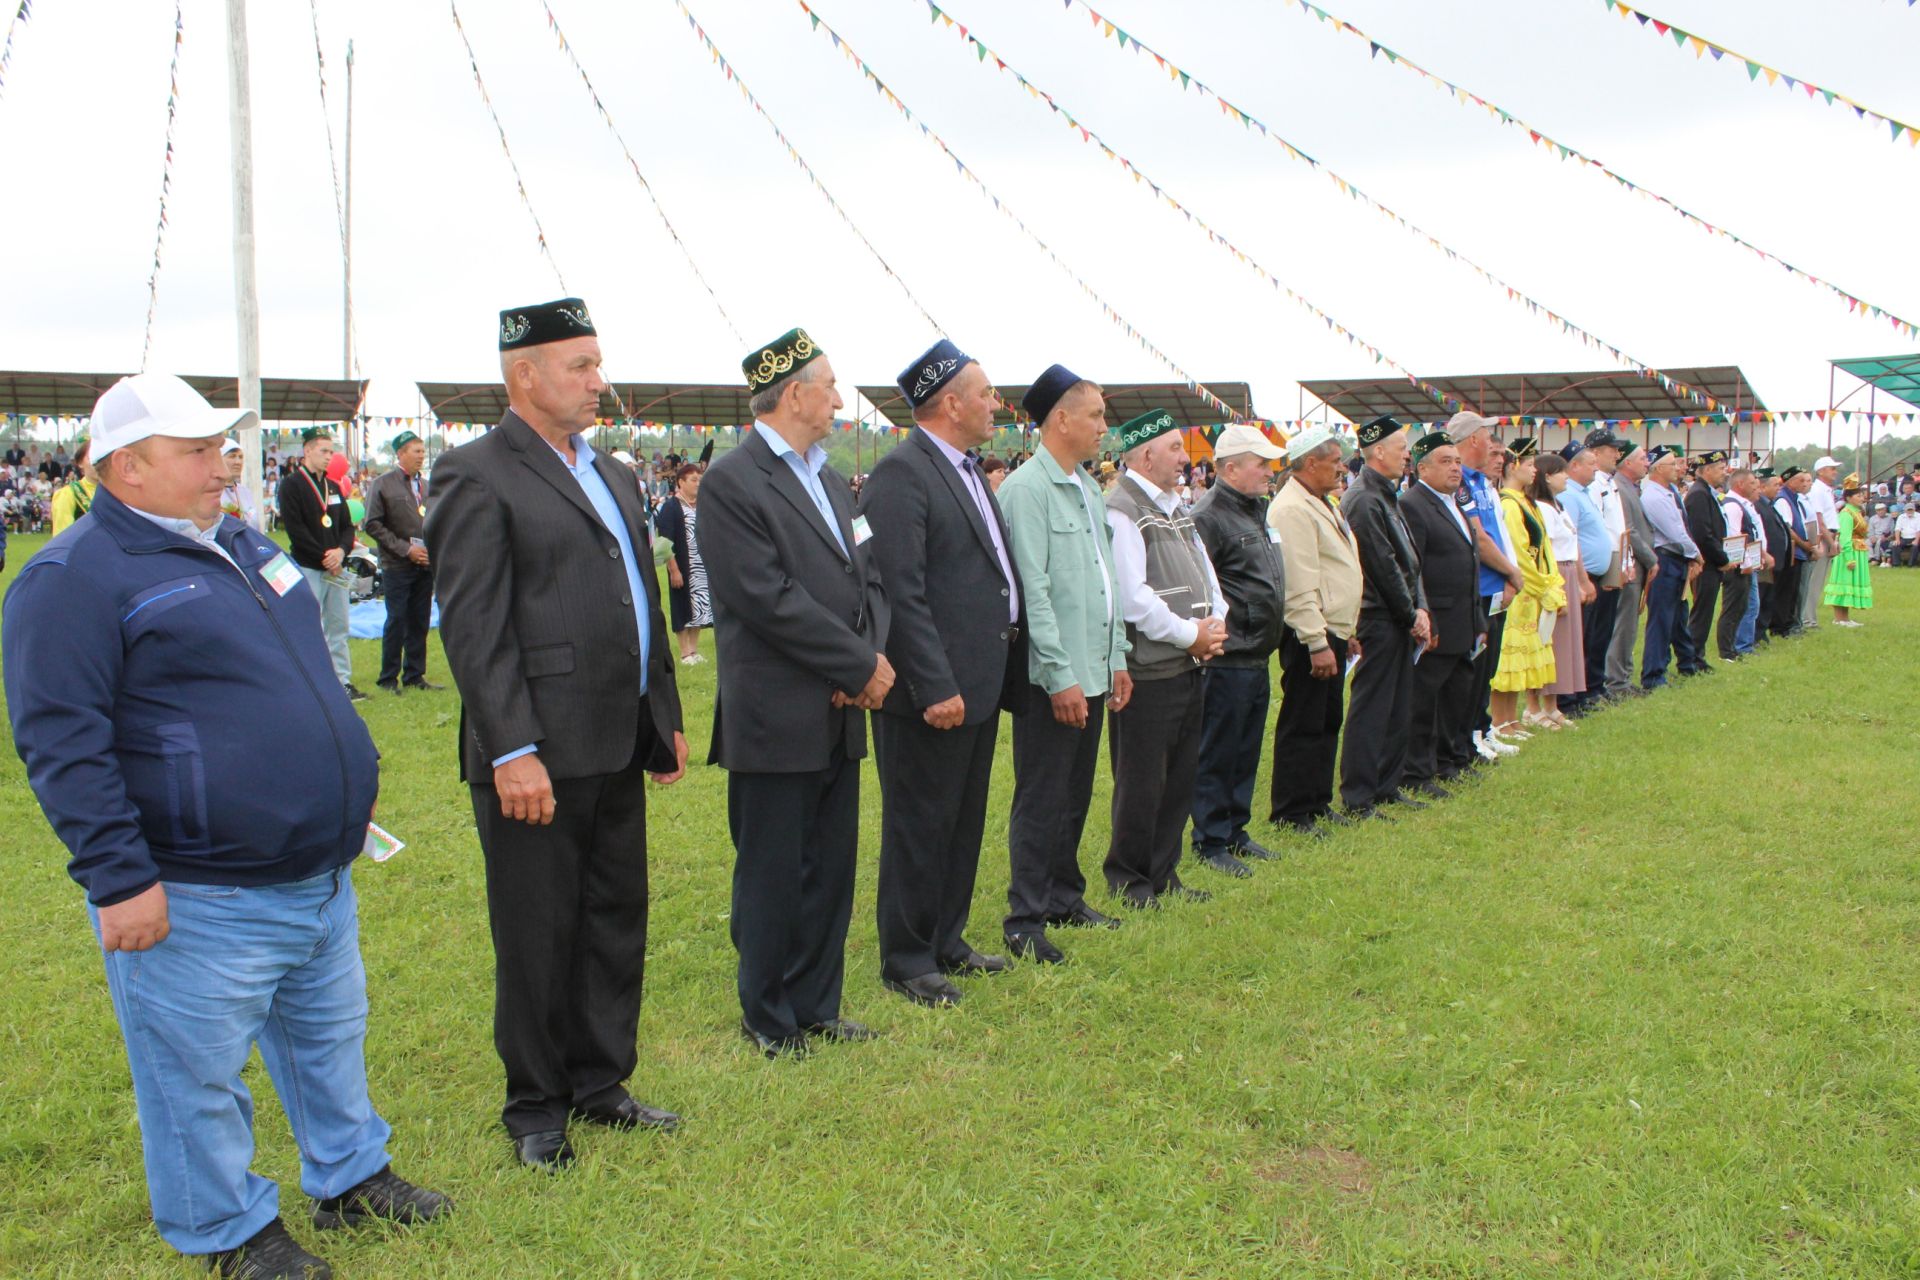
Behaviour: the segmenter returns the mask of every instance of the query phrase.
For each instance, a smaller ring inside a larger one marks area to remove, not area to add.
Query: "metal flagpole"
[[[351,295],[351,233],[353,74],[354,59],[352,43],[349,39],[346,54],[346,113],[344,158],[343,265],[343,379],[353,378],[352,310]]]
[[[262,406],[259,348],[259,309],[255,269],[248,48],[246,24],[246,0],[227,0],[229,51],[230,149],[233,189],[233,236],[235,297],[239,363],[236,392],[239,406],[259,412]],[[261,493],[261,432],[258,424],[241,432],[244,461],[243,481],[255,494]]]

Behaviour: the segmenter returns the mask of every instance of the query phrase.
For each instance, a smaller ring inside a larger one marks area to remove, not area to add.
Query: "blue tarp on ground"
[[[352,606],[350,610],[350,637],[358,639],[380,639],[383,633],[386,617],[385,601],[369,600]],[[439,612],[437,599],[433,602],[430,623],[430,628],[438,628]]]

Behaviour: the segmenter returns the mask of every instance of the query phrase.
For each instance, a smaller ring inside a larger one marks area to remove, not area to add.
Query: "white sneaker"
[[[1492,744],[1488,742],[1480,732],[1476,731],[1472,736],[1472,742],[1477,754],[1483,759],[1489,762],[1497,761],[1500,757],[1500,753]]]

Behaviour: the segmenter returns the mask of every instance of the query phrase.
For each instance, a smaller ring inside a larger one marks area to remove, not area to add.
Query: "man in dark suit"
[[[916,430],[876,465],[862,487],[860,509],[875,534],[870,547],[885,582],[892,619],[887,644],[898,677],[873,721],[883,807],[877,910],[882,982],[918,1004],[950,1005],[962,997],[948,977],[1003,971],[1008,959],[980,954],[963,937],[975,884],[1002,703],[1026,685],[1020,595],[1004,520],[970,451],[990,438],[999,399],[983,368],[944,338],[899,375],[898,384],[914,414]]]
[[[859,761],[866,754],[865,711],[879,708],[894,683],[894,670],[882,652],[888,626],[886,598],[868,540],[875,535],[867,518],[854,516],[847,482],[827,464],[822,444],[842,403],[828,359],[803,330],[794,329],[743,360],[755,423],[742,445],[717,459],[701,482],[699,537],[714,603],[718,688],[710,761],[729,770],[729,823],[736,851],[730,929],[739,956],[738,981],[743,1033],[770,1057],[805,1048],[809,1036],[849,1042],[872,1038],[869,1029],[840,1016],[845,942],[852,907],[859,820]]]
[[[423,534],[427,509],[427,490],[421,473],[426,454],[426,444],[412,431],[403,431],[393,442],[397,466],[368,484],[363,528],[379,546],[382,589],[387,612],[382,641],[382,663],[376,686],[398,695],[406,687],[430,692],[442,687],[426,680],[425,661],[433,592],[433,573]]]
[[[1413,653],[1430,644],[1431,625],[1418,559],[1400,511],[1396,487],[1409,452],[1404,430],[1393,418],[1384,415],[1361,426],[1357,433],[1364,464],[1341,505],[1351,529],[1365,584],[1356,634],[1364,653],[1353,677],[1341,761],[1341,795],[1346,809],[1356,817],[1371,816],[1379,806],[1396,803],[1423,809],[1424,802],[1402,795],[1413,687]]]
[[[523,1163],[550,1170],[571,1163],[568,1115],[615,1128],[674,1129],[677,1116],[636,1103],[624,1086],[636,1067],[648,900],[645,772],[664,786],[683,776],[687,756],[680,702],[638,495],[619,464],[594,452],[586,439],[605,389],[596,334],[584,303],[567,299],[501,313],[500,350],[510,409],[497,430],[439,457],[425,535],[438,571],[443,643],[462,701],[461,760],[485,860],[496,969],[495,1043],[508,1077],[503,1119]]]
[[[1461,455],[1444,430],[1423,435],[1412,448],[1418,474],[1398,504],[1419,563],[1431,622],[1430,645],[1414,665],[1408,752],[1403,784],[1412,792],[1445,795],[1435,782],[1453,779],[1479,762],[1472,740],[1474,713],[1474,657],[1487,629],[1478,588],[1478,557],[1475,538],[1459,499],[1463,474]]]
[[[1727,473],[1728,457],[1725,451],[1713,450],[1697,456],[1695,479],[1684,495],[1683,508],[1687,530],[1704,560],[1704,566],[1692,586],[1692,602],[1687,624],[1700,671],[1709,672],[1713,669],[1706,661],[1713,624],[1715,604],[1721,594],[1723,576],[1740,574],[1738,565],[1730,565],[1723,541],[1729,536],[1718,490]],[[1744,609],[1744,592],[1740,593],[1740,607]]]

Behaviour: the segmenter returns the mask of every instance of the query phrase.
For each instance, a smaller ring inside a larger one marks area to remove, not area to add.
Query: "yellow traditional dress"
[[[71,525],[89,510],[97,487],[93,478],[71,482],[55,492],[51,501],[52,532],[58,534]]]
[[[1518,692],[1541,688],[1553,683],[1557,675],[1553,648],[1540,640],[1540,621],[1543,611],[1566,608],[1565,582],[1557,567],[1551,540],[1532,500],[1514,489],[1501,490],[1502,514],[1524,585],[1507,610],[1498,666],[1491,687],[1499,692]]]

